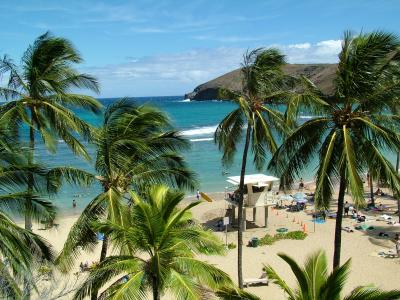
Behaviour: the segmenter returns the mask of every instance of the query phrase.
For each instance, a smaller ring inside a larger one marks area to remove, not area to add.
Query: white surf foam
[[[207,141],[211,141],[214,139],[212,138],[200,138],[196,139],[190,139],[191,142],[198,142]]]
[[[217,125],[213,125],[215,126],[207,126],[190,129],[182,131],[182,135],[189,136],[201,135],[212,134],[214,133],[217,127]]]

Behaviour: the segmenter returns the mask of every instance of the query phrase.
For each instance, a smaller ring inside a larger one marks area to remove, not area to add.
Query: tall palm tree
[[[178,207],[184,198],[184,193],[172,190],[164,185],[153,185],[140,195],[134,192],[129,192],[133,205],[124,207],[120,211],[124,222],[107,221],[96,225],[95,229],[109,236],[118,253],[105,259],[90,270],[88,277],[76,293],[74,299],[84,299],[94,289],[105,288],[99,298],[104,299],[141,299],[146,298],[146,294],[152,293],[154,300],[160,299],[161,295],[167,292],[173,295],[174,299],[203,299],[210,293],[226,286],[233,286],[232,281],[226,273],[210,264],[195,258],[197,254],[213,255],[220,255],[224,253],[224,247],[218,237],[193,221],[190,209],[201,202],[193,202],[182,208]]]
[[[0,211],[0,253],[1,257],[0,264],[0,292],[1,298],[10,299],[22,299],[23,294],[21,287],[23,281],[32,283],[33,274],[32,270],[35,264],[46,261],[52,262],[53,258],[53,253],[49,244],[44,240],[35,234],[16,225],[4,212]],[[8,196],[0,196],[0,202],[9,201]]]
[[[93,97],[71,93],[71,89],[78,88],[86,88],[98,92],[98,85],[96,79],[89,75],[80,73],[72,66],[83,61],[77,51],[68,40],[45,34],[37,38],[33,44],[29,46],[22,57],[21,66],[17,67],[9,57],[5,56],[0,60],[0,74],[8,75],[8,82],[6,86],[0,88],[0,97],[9,101],[0,107],[0,122],[19,124],[25,123],[29,133],[29,146],[30,152],[29,163],[33,165],[35,156],[36,138],[39,134],[48,150],[55,151],[59,139],[63,140],[76,154],[82,155],[89,160],[89,156],[83,145],[76,134],[88,139],[92,130],[88,124],[75,115],[71,108],[79,108],[99,113],[101,106]],[[32,225],[29,207],[31,204],[28,197],[33,193],[33,178],[28,181],[25,222],[25,227],[30,230]]]
[[[348,32],[344,34],[338,67],[336,73],[334,97],[328,98],[317,92],[311,97],[318,99],[319,115],[303,124],[290,134],[276,152],[269,167],[283,176],[289,185],[309,165],[313,158],[318,157],[319,164],[316,176],[315,202],[318,207],[328,208],[332,199],[335,181],[339,183],[335,233],[333,267],[340,266],[341,232],[345,191],[347,186],[357,206],[365,206],[362,175],[367,170],[378,172],[379,178],[388,183],[397,191],[400,187],[400,181],[397,172],[381,150],[400,151],[400,137],[398,133],[400,128],[399,115],[389,112],[400,90],[400,86],[394,78],[399,69],[400,57],[400,43],[398,38],[392,34],[379,31],[355,36]]]
[[[184,160],[178,153],[189,146],[188,142],[173,130],[169,120],[165,114],[147,104],[139,106],[129,99],[124,99],[111,104],[105,112],[103,125],[97,133],[94,142],[97,148],[95,169],[99,173],[96,177],[102,188],[103,192],[93,199],[84,210],[79,218],[70,231],[68,238],[60,255],[58,261],[63,270],[68,270],[72,265],[80,250],[92,249],[97,242],[96,233],[91,226],[92,222],[106,219],[123,225],[120,209],[129,200],[125,195],[131,188],[140,194],[144,186],[156,183],[165,183],[172,186],[193,189],[195,183],[195,175],[188,169]],[[108,239],[106,235],[103,240],[100,261],[104,260],[107,253]]]
[[[343,265],[337,268],[331,273],[328,272],[327,259],[324,251],[319,251],[309,256],[306,260],[304,267],[299,266],[294,259],[282,253],[278,254],[290,267],[296,279],[296,289],[291,288],[278,274],[271,266],[266,266],[265,270],[269,279],[283,289],[288,296],[288,300],[362,300],[360,299],[377,300],[383,299],[388,300],[393,300],[400,299],[400,290],[384,291],[374,287],[368,286],[361,286],[354,289],[350,294],[343,298],[341,296],[342,292],[350,271],[350,259]]]
[[[32,289],[36,289],[35,274],[36,265],[53,261],[53,255],[49,244],[28,230],[20,228],[5,214],[9,212],[12,216],[25,215],[27,208],[30,216],[36,220],[52,220],[55,216],[55,208],[50,201],[44,198],[56,194],[64,181],[82,184],[87,178],[85,172],[68,167],[48,168],[37,163],[28,164],[29,157],[25,151],[10,143],[11,139],[15,143],[15,137],[7,137],[11,133],[0,126],[0,249],[0,288],[3,297],[14,299],[29,299]],[[33,183],[32,193],[26,193],[26,187],[30,179]],[[28,198],[31,204],[29,208],[25,204]],[[23,293],[21,289],[21,282],[24,282]]]
[[[237,104],[237,108],[226,116],[217,127],[214,138],[219,148],[223,153],[222,163],[230,166],[244,136],[244,142],[241,165],[238,206],[238,219],[239,223],[238,238],[238,277],[239,287],[243,289],[242,262],[243,230],[243,210],[244,180],[249,148],[252,150],[254,164],[259,171],[265,166],[267,155],[277,150],[276,135],[287,131],[283,114],[276,109],[277,99],[283,100],[285,90],[289,88],[288,81],[282,70],[285,60],[284,56],[276,49],[258,49],[245,53],[242,69],[243,86],[240,92],[221,90],[221,97],[231,99]]]

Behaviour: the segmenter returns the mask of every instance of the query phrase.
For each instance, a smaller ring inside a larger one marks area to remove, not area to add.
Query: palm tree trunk
[[[369,172],[370,176],[369,177],[370,195],[371,200],[371,204],[374,208],[375,204],[374,194],[373,187],[373,181],[372,174],[373,173]]]
[[[101,252],[100,257],[100,262],[101,262],[105,259],[107,255],[108,241],[108,236],[104,235],[103,239]]]
[[[342,171],[342,173],[340,179],[339,193],[338,198],[338,203],[336,216],[335,233],[334,248],[333,267],[334,269],[340,266],[341,243],[342,224],[343,216],[344,198],[346,187],[346,180],[345,176]]]
[[[32,208],[32,199],[34,182],[33,173],[28,173],[27,191],[27,195],[25,198],[25,229],[31,231],[32,229],[32,214],[31,216]],[[33,111],[31,111],[32,115],[31,121],[31,125],[29,128],[29,145],[28,162],[28,166],[31,166],[33,164],[34,160],[35,140],[33,115]],[[25,294],[24,299],[29,300],[31,295],[31,283],[29,279],[24,279],[24,284]]]
[[[153,276],[152,281],[153,300],[160,300],[160,296],[158,284],[157,279],[155,276]]]
[[[32,206],[31,197],[33,193],[33,184],[34,186],[33,174],[29,173],[28,174],[27,196],[25,202],[25,229],[32,231],[32,219],[31,214]],[[32,165],[34,160],[34,152],[35,142],[34,129],[32,124],[29,129],[29,139],[30,137],[29,146],[28,165]]]
[[[400,224],[400,195],[397,195],[397,199],[398,209],[398,221]]]
[[[99,262],[101,262],[106,258],[107,254],[108,243],[109,241],[108,236],[107,236],[104,234],[103,238],[101,251],[100,255],[100,259]],[[91,300],[96,300],[98,295],[98,289],[96,288],[94,288],[91,293]],[[107,191],[107,189],[104,190]]]
[[[100,258],[99,262],[101,262],[105,259],[107,255],[108,241],[108,237],[105,235],[104,235],[102,243],[101,253],[100,254]],[[91,292],[91,300],[96,300],[98,295],[98,290],[97,288],[93,288]]]
[[[243,232],[243,213],[244,191],[244,178],[246,170],[246,166],[248,150],[249,146],[250,138],[250,124],[248,124],[246,132],[246,136],[243,154],[242,160],[242,164],[240,176],[239,192],[238,215],[239,230],[238,231],[238,280],[239,288],[243,290],[243,277],[242,266]]]
[[[398,221],[400,224],[400,196],[397,192],[396,195],[398,207]],[[396,164],[396,173],[400,172],[399,171],[400,163],[400,152],[397,153]]]

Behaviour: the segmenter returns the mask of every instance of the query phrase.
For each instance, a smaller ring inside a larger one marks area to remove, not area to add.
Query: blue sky
[[[71,39],[86,61],[79,68],[98,77],[101,84],[101,97],[168,95],[181,95],[192,90],[197,85],[238,67],[243,53],[248,48],[276,46],[282,49],[291,63],[310,63],[335,62],[340,48],[340,39],[344,30],[349,29],[356,32],[381,29],[400,34],[400,2],[396,0],[370,1],[366,0],[328,1],[297,0],[253,1],[222,0],[150,1],[90,1],[86,0],[52,1],[1,1],[0,6],[1,25],[0,38],[0,54],[8,54],[18,61],[28,45],[39,35],[50,29],[53,34]]]

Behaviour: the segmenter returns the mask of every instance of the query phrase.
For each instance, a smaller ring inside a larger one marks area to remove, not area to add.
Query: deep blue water
[[[239,151],[234,164],[229,168],[223,167],[221,161],[222,154],[218,150],[213,140],[213,134],[219,122],[231,111],[235,108],[235,104],[228,102],[215,101],[189,102],[178,96],[176,97],[156,97],[136,98],[137,103],[143,103],[148,102],[166,112],[171,119],[173,123],[191,142],[191,150],[184,154],[190,167],[197,173],[200,184],[199,189],[206,192],[223,191],[227,184],[225,180],[227,176],[239,175],[240,167],[241,148]],[[72,199],[76,199],[78,206],[77,211],[84,208],[88,201],[100,192],[99,186],[95,185],[85,189],[73,186],[65,185],[53,201],[64,212],[70,212],[72,208]],[[60,142],[56,154],[50,154],[42,145],[38,145],[37,155],[40,160],[51,165],[69,165],[93,171],[91,164],[73,155],[66,145]],[[99,125],[102,120],[102,116],[96,116],[90,113],[82,111],[77,111],[80,117],[94,125]],[[308,170],[304,171],[303,176],[305,180],[313,179],[315,164],[311,164]],[[256,172],[254,167],[250,159],[247,168],[247,173]],[[117,99],[99,99],[106,106]],[[305,121],[308,117],[306,113],[300,117]],[[94,154],[94,148],[90,149],[90,153]],[[265,169],[264,173],[268,173]]]

